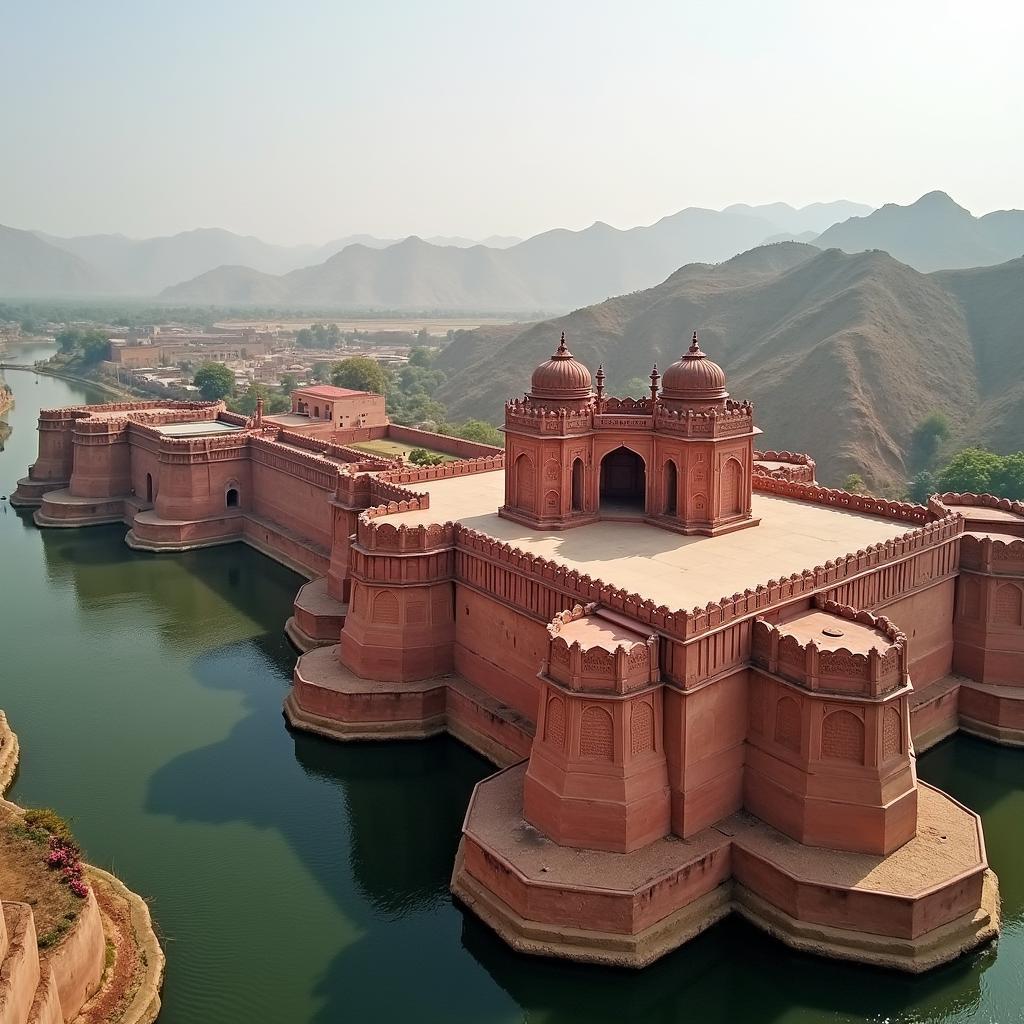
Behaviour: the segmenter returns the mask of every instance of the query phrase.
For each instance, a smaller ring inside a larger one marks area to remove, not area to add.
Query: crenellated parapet
[[[595,612],[597,605],[591,604],[586,606],[577,605],[556,615],[547,628],[551,640],[546,670],[553,680],[572,691],[606,692],[620,694],[647,687],[659,681],[657,636],[652,634],[642,642],[634,638],[620,639],[613,646],[598,642],[586,648],[574,634],[570,625]]]
[[[754,462],[754,473],[759,476],[765,476],[778,479],[811,484],[815,483],[816,463],[810,456],[804,453],[797,453],[786,451],[765,450],[763,451],[755,450],[753,454]]]
[[[472,581],[485,578],[503,600],[523,602],[525,592],[518,581],[526,577],[539,585],[527,592],[530,613],[549,620],[567,598],[583,604],[598,603],[678,640],[686,641],[736,621],[835,587],[876,569],[926,553],[960,539],[964,520],[954,513],[942,520],[926,523],[895,538],[869,546],[835,560],[758,585],[691,610],[674,610],[563,565],[527,552],[460,524],[456,531],[459,573]],[[476,558],[501,567],[503,573],[489,574],[473,565]],[[893,581],[893,587],[903,587],[903,582]]]
[[[525,819],[561,846],[626,853],[666,836],[670,829],[670,796],[664,734],[664,708],[657,636],[643,634],[629,627],[625,620],[593,603],[559,611],[548,624],[548,652],[539,676],[542,686],[539,701],[537,731],[523,785],[523,812]]]
[[[264,437],[249,435],[248,440],[250,455],[254,462],[269,466],[312,484],[319,488],[333,492],[337,490],[340,468],[337,464],[322,456],[309,452],[302,451]]]
[[[837,621],[819,637],[802,635],[787,628],[787,624],[773,624],[759,617],[754,622],[751,657],[754,663],[811,691],[854,694],[871,697],[881,697],[907,684],[909,680],[907,637],[887,618],[819,597],[815,600],[815,607],[839,620],[861,625],[878,635],[866,651],[844,646],[842,624]]]
[[[366,552],[403,554],[416,553],[452,547],[454,543],[455,524],[449,521],[445,523],[413,526],[397,525],[386,522],[375,523],[372,516],[365,513],[359,518],[356,541]]]
[[[414,483],[459,477],[484,472],[491,472],[503,469],[505,464],[504,453],[478,458],[471,458],[441,463],[433,466],[405,466],[380,472],[378,479],[398,484]]]
[[[583,433],[592,429],[594,416],[592,408],[574,411],[564,408],[555,409],[534,404],[528,398],[508,400],[505,405],[505,427],[511,429],[545,435],[562,435]]]
[[[741,402],[726,400],[723,408],[704,411],[691,408],[678,409],[659,402],[654,417],[655,429],[685,438],[708,439],[734,437],[754,432],[753,405],[748,401]]]
[[[899,502],[873,496],[786,479],[780,479],[773,476],[757,474],[753,482],[754,490],[783,497],[793,498],[835,508],[917,524],[923,524],[934,518],[928,507],[908,502]],[[947,518],[951,513],[947,510],[943,518]]]
[[[960,555],[960,564],[962,568],[975,570],[981,572],[1000,575],[1024,576],[1024,537],[1004,536],[977,536],[966,532],[961,542]]]

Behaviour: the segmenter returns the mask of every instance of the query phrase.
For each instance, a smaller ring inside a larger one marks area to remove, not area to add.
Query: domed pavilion
[[[730,400],[724,371],[702,351],[695,331],[687,351],[660,376],[656,365],[651,372],[651,397],[640,399],[607,397],[603,365],[592,379],[589,368],[570,352],[563,333],[555,353],[533,371],[529,393],[505,404],[506,492],[500,515],[540,530],[562,530],[602,520],[642,520],[685,534],[714,535],[757,524],[752,515],[752,481],[755,437],[760,431],[754,426],[752,404]]]

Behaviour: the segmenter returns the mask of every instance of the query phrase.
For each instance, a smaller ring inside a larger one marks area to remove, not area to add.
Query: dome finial
[[[701,351],[698,340],[697,331],[693,330],[692,339],[688,352],[695,355],[702,352]]]
[[[568,349],[566,343],[565,333],[564,330],[561,333],[561,337],[557,352],[560,355],[564,355],[568,353]]]

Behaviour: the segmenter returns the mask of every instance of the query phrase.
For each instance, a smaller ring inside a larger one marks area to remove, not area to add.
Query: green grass
[[[393,457],[400,454],[408,461],[409,453],[415,448],[423,448],[424,446],[417,444],[406,444],[386,439],[379,439],[365,442],[351,443],[347,447],[373,454]],[[430,454],[441,456],[444,461],[457,461],[459,457],[428,448],[423,449]]]

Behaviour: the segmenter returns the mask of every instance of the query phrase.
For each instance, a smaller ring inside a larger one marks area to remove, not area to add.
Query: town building
[[[796,948],[913,972],[946,962],[998,933],[999,898],[978,815],[916,776],[916,753],[961,728],[1000,743],[1024,744],[1024,504],[988,495],[942,494],[920,506],[820,487],[809,455],[757,449],[754,407],[728,396],[725,371],[704,354],[695,334],[676,363],[652,377],[647,399],[610,398],[601,367],[593,377],[564,342],[534,372],[528,394],[506,403],[504,450],[382,424],[369,427],[338,419],[347,397],[315,388],[296,391],[291,416],[243,419],[215,403],[140,403],[43,411],[38,458],[12,500],[33,507],[40,527],[123,521],[136,549],[172,551],[242,540],[306,575],[286,631],[301,652],[284,712],[292,726],[342,740],[382,740],[450,733],[491,759],[500,771],[475,787],[451,881],[454,894],[517,950],[601,963],[642,967],[734,911]],[[366,435],[402,437],[456,457],[439,466],[415,468],[349,447]],[[300,429],[329,422],[330,434]]]

